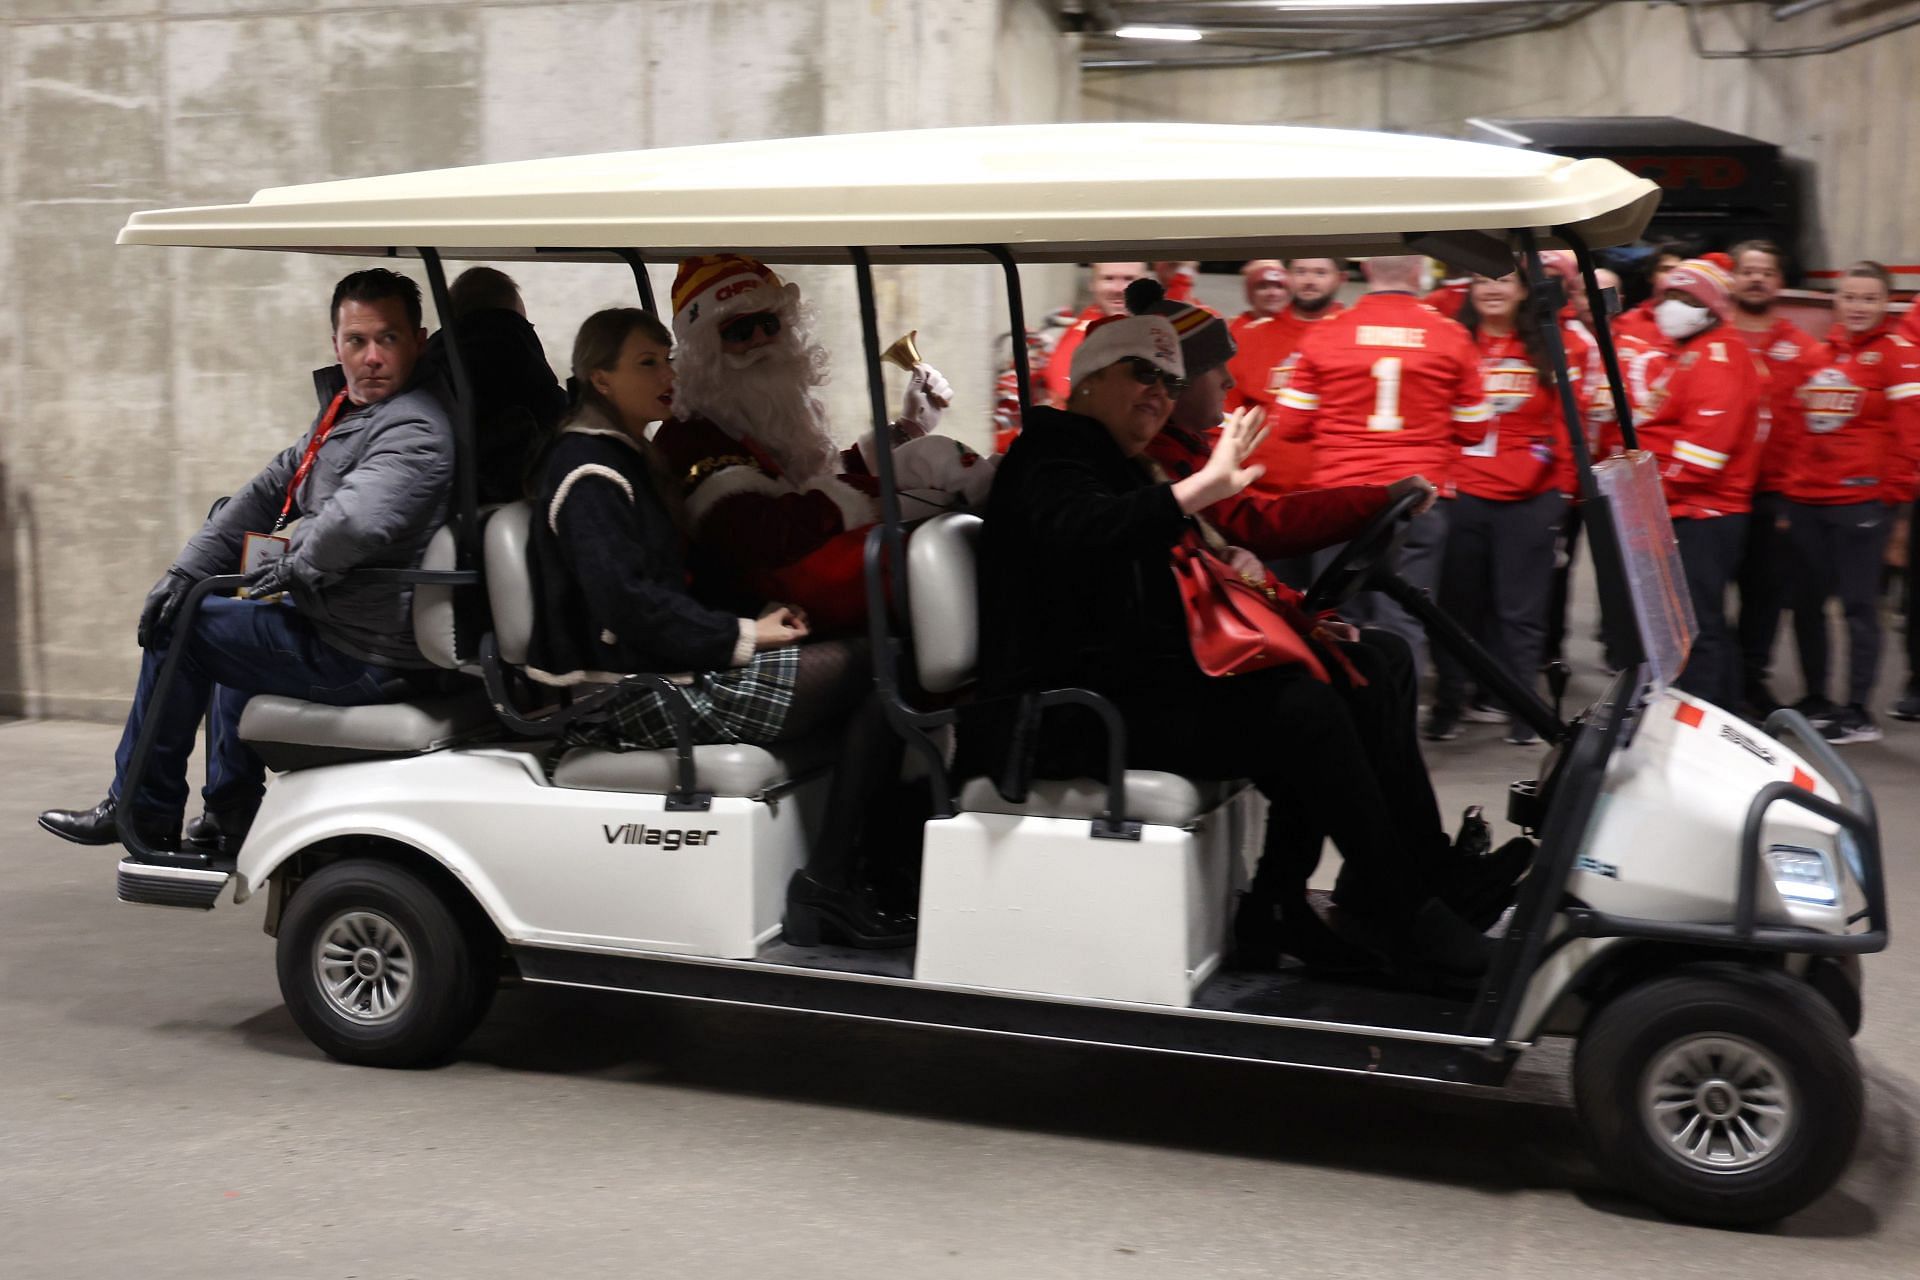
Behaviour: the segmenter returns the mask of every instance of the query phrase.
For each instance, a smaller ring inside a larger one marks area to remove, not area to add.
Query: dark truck
[[[1797,283],[1801,265],[1799,184],[1777,144],[1671,117],[1626,117],[1469,118],[1468,138],[1577,158],[1604,157],[1662,187],[1662,199],[1646,234],[1648,239],[1669,237],[1686,242],[1691,251],[1724,250],[1743,239],[1770,239],[1786,249],[1791,283]]]

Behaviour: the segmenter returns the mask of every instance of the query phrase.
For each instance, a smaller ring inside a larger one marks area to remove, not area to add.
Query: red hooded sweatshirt
[[[1717,325],[1679,344],[1652,387],[1649,416],[1639,428],[1639,445],[1658,457],[1663,484],[1672,518],[1705,518],[1749,512],[1759,457],[1757,434],[1765,391],[1761,374],[1748,348],[1726,325]]]
[[[1916,446],[1920,446],[1920,346],[1895,333],[1885,321],[1865,334],[1853,335],[1836,325],[1811,356],[1812,371],[1797,389],[1806,427],[1801,447],[1794,456],[1785,491],[1790,499],[1815,505],[1835,505],[1874,501],[1905,502],[1913,498]]]
[[[1820,344],[1788,320],[1781,317],[1766,331],[1733,330],[1758,358],[1767,383],[1760,428],[1761,451],[1755,490],[1761,493],[1783,493],[1804,433],[1804,416],[1798,394],[1800,386],[1814,371],[1813,355]]]

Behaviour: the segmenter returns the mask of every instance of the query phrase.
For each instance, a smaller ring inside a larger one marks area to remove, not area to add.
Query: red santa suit
[[[1235,384],[1226,396],[1225,407],[1229,411],[1251,404],[1260,406],[1272,419],[1292,371],[1291,361],[1300,344],[1316,325],[1346,310],[1340,303],[1332,302],[1314,319],[1301,318],[1290,306],[1274,316],[1259,316],[1247,311],[1228,324],[1238,350],[1227,366]],[[1314,456],[1310,442],[1282,439],[1276,431],[1270,431],[1250,460],[1267,468],[1251,488],[1257,495],[1276,497],[1309,487]]]

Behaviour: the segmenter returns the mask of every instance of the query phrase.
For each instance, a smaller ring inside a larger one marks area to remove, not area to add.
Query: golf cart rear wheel
[[[315,1045],[334,1058],[361,1066],[408,1067],[436,1061],[451,1053],[475,1026],[493,993],[493,956],[434,887],[404,867],[373,859],[351,859],[326,866],[303,883],[288,906],[277,941],[277,971],[283,997],[294,1020]]]
[[[1575,1103],[1599,1164],[1620,1184],[1675,1218],[1722,1226],[1752,1226],[1772,1222],[1802,1209],[1833,1186],[1851,1159],[1864,1114],[1863,1084],[1845,1027],[1831,1005],[1805,984],[1775,971],[1716,964],[1698,966],[1628,991],[1600,1010],[1579,1040],[1574,1069]]]

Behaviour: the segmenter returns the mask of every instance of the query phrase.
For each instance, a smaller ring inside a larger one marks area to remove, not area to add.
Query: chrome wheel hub
[[[1661,1147],[1676,1160],[1693,1169],[1718,1174],[1746,1173],[1770,1161],[1778,1152],[1797,1122],[1797,1102],[1792,1084],[1777,1061],[1757,1045],[1735,1036],[1699,1036],[1677,1041],[1655,1057],[1641,1084],[1642,1120]]]
[[[391,919],[372,911],[358,910],[335,915],[320,931],[314,947],[314,967],[321,992],[334,1012],[361,1025],[377,1025],[391,1020],[401,1012],[412,994],[415,968],[414,955],[408,939]]]

